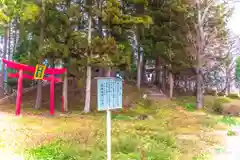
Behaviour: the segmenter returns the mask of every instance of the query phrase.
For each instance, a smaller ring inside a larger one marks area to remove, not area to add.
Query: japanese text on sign
[[[45,70],[46,68],[46,66],[42,65],[36,65],[36,67],[34,75],[34,79],[41,79],[39,80],[43,79]]]
[[[101,111],[109,109],[118,109],[122,108],[122,94],[123,96],[122,87],[122,81],[121,79],[111,78],[101,78],[103,79],[98,79],[97,83],[98,91],[98,110]]]

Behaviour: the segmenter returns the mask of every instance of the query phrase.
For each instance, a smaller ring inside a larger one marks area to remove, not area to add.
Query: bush
[[[216,96],[217,95],[217,91],[215,90],[206,90],[204,94],[205,95],[209,95]]]
[[[225,92],[218,92],[217,95],[220,96],[225,96]]]
[[[223,111],[223,106],[221,106],[225,103],[229,103],[231,101],[227,98],[222,97],[220,98],[216,98],[213,105],[213,112],[218,113],[220,113],[220,115]]]
[[[239,99],[239,95],[237,94],[228,94],[230,95],[226,96],[232,99]]]

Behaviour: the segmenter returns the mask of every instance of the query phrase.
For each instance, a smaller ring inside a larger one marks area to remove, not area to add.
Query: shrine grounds
[[[191,111],[185,108],[179,107],[182,104],[192,100],[177,99],[179,100],[162,100],[161,102],[139,101],[133,108],[118,112],[112,113],[112,159],[115,160],[178,160],[210,160],[213,153],[220,145],[224,136],[218,135],[216,131],[226,131],[228,127],[225,122],[230,120],[235,122],[237,119],[224,116],[211,115],[201,111]],[[48,116],[48,110],[43,110],[23,109],[21,117],[15,117],[14,112],[14,105],[7,108],[13,108],[2,110],[0,118],[0,127],[1,131],[0,138],[0,153],[1,159],[12,160],[106,160],[106,121],[104,112],[97,112],[85,115],[79,112],[74,111],[70,114],[62,114],[58,111],[54,117]]]

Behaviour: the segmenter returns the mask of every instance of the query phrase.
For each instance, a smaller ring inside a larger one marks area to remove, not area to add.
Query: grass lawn
[[[112,115],[112,160],[206,160],[210,158],[208,153],[215,144],[219,142],[220,138],[211,134],[206,134],[216,129],[221,129],[226,128],[218,123],[220,116],[212,116],[200,111],[195,111],[189,112],[178,108],[179,102],[184,102],[181,100],[173,101],[165,100],[160,103],[142,101],[137,104],[135,108],[120,112],[114,112]],[[0,138],[0,155],[1,159],[5,158],[7,160],[13,155],[18,156],[18,160],[106,160],[106,124],[105,113],[92,113],[88,115],[73,112],[72,114],[61,116],[58,114],[54,117],[46,116],[38,114],[46,111],[36,111],[24,109],[21,117],[16,117],[12,115],[8,115],[4,111],[0,116],[0,126],[1,131]],[[145,114],[150,117],[142,121],[139,115]]]

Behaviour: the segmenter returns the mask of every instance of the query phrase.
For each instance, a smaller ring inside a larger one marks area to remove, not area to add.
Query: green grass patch
[[[231,125],[236,125],[240,124],[240,122],[236,119],[232,117],[228,116],[222,116],[224,117],[220,118],[219,122],[224,124],[226,125],[233,126]]]
[[[77,152],[74,148],[78,146],[73,146],[76,144],[71,143],[67,143],[62,140],[54,140],[56,141],[52,142],[49,144],[32,149],[27,152],[27,156],[25,158],[29,160],[64,160],[66,159],[73,160],[77,159],[76,155],[77,153],[82,154],[84,154],[84,152],[80,152],[78,151],[82,151],[78,149]]]
[[[228,136],[235,136],[236,134],[233,130],[229,129],[227,133]]]
[[[129,115],[119,114],[112,114],[112,115],[111,119],[114,120],[132,120],[132,117],[128,116]]]
[[[138,160],[146,159],[157,160],[176,160],[179,153],[176,144],[176,142],[173,136],[168,134],[154,133],[148,132],[148,134],[142,134],[141,131],[133,130],[126,130],[122,131],[120,135],[113,134],[112,141],[112,159],[117,160],[131,159]],[[100,135],[95,137],[95,143],[91,143],[85,144],[77,143],[76,140],[57,140],[49,144],[45,145],[32,149],[31,149],[26,152],[28,156],[26,156],[28,160],[94,160],[106,160],[106,144],[104,136]]]
[[[208,153],[200,153],[200,154],[192,158],[192,160],[211,160],[211,155]]]
[[[185,110],[190,111],[195,111],[196,109],[196,105],[192,103],[188,103],[184,105]]]
[[[182,106],[186,111],[190,111],[191,112],[196,110],[196,102],[195,97],[181,97],[174,100],[175,103],[176,101],[177,106]]]

